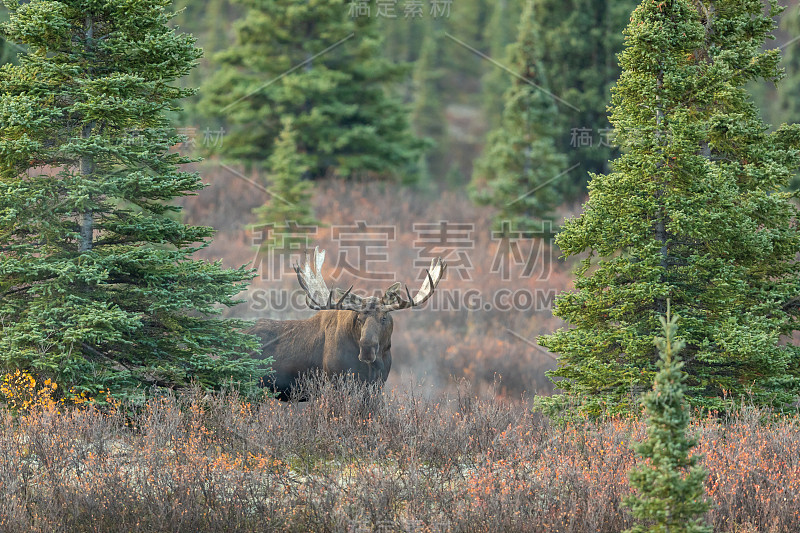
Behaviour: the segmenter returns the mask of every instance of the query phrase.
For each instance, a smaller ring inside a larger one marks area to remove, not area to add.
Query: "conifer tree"
[[[425,144],[412,135],[408,122],[408,112],[401,102],[390,95],[387,87],[405,76],[406,66],[393,64],[381,56],[381,41],[375,27],[375,14],[360,16],[354,11],[356,3],[343,0],[315,0],[299,3],[293,0],[237,0],[248,12],[236,25],[236,42],[214,58],[220,69],[203,88],[200,106],[212,116],[223,119],[228,130],[221,152],[224,157],[262,166],[271,153],[282,126],[282,116],[292,117],[297,134],[298,148],[310,158],[310,178],[315,179],[331,174],[345,176],[399,176],[405,180],[413,180],[419,155]]]
[[[171,21],[171,26],[175,27],[180,31],[193,35],[202,46],[204,54],[199,60],[197,65],[182,81],[183,86],[198,86],[216,71],[216,65],[212,64],[211,59],[215,53],[225,49],[229,46],[232,33],[232,21],[242,15],[238,11],[239,6],[232,5],[232,0],[205,0],[200,2],[191,0],[174,0],[173,5],[175,16]],[[184,108],[187,114],[200,115],[193,107],[197,105],[198,95],[194,95],[187,99]]]
[[[13,47],[8,44],[2,32],[0,32],[0,65],[12,61],[12,57],[16,54],[13,51]],[[8,21],[8,10],[0,3],[0,24]]]
[[[439,64],[440,58],[440,42],[442,38],[441,33],[431,29],[424,39],[419,58],[415,63],[413,75],[413,83],[415,99],[411,119],[416,135],[429,140],[436,145],[422,156],[424,173],[442,178],[446,172],[447,138],[447,123],[444,110],[444,103],[441,97],[442,91],[441,80],[443,76],[443,67]]]
[[[560,200],[553,180],[566,170],[566,158],[556,150],[551,128],[556,116],[556,108],[541,66],[540,40],[533,27],[533,2],[529,0],[523,13],[516,42],[511,51],[511,69],[517,74],[505,96],[505,108],[501,125],[489,134],[484,154],[476,164],[472,184],[473,197],[478,203],[494,205],[499,209],[494,221],[498,228],[518,232],[539,233],[551,226],[544,221],[552,222],[553,210]]]
[[[492,6],[492,14],[486,27],[484,39],[488,46],[489,56],[504,65],[508,65],[513,60],[509,56],[509,47],[514,42],[515,34],[525,2],[518,0],[498,0]],[[510,86],[513,78],[507,71],[492,64],[488,64],[486,73],[482,76],[481,90],[483,101],[483,106],[489,126],[493,130],[501,125],[504,107],[504,95]]]
[[[439,13],[435,18],[442,23],[446,32],[471,47],[484,53],[488,51],[484,30],[491,15],[491,3],[486,0],[464,0],[459,2],[455,1],[448,7],[447,2],[431,2],[432,7],[438,6]],[[473,83],[480,79],[481,75],[488,66],[485,61],[468,48],[454,41],[443,47],[444,62],[448,67],[445,81],[448,85],[448,89],[457,89],[467,83]]]
[[[690,411],[684,397],[686,376],[682,370],[683,364],[678,354],[686,344],[676,337],[678,316],[671,316],[668,304],[666,317],[660,317],[665,337],[655,338],[655,344],[660,354],[653,389],[642,398],[647,418],[647,439],[636,446],[636,452],[650,463],[642,463],[629,472],[630,484],[639,494],[627,498],[625,504],[630,507],[635,518],[646,523],[627,530],[631,533],[711,533],[712,529],[704,523],[703,516],[709,507],[704,495],[704,481],[708,475],[707,469],[698,464],[698,456],[689,456],[690,451],[697,443],[697,439],[687,435],[690,418]]]
[[[266,204],[254,210],[257,217],[256,225],[270,225],[283,226],[287,224],[296,224],[300,226],[315,226],[320,223],[312,216],[311,200],[313,187],[311,182],[303,179],[310,167],[307,155],[297,152],[297,135],[291,119],[287,118],[283,121],[283,128],[268,163],[269,169],[269,185],[270,199]],[[265,240],[263,245],[270,246],[272,241]],[[284,242],[284,246],[292,244]]]
[[[800,122],[800,102],[797,96],[800,89],[800,43],[793,41],[785,48],[783,64],[786,72],[786,77],[778,88],[778,110],[782,119],[788,122]],[[781,26],[793,40],[800,36],[800,3],[787,10],[781,20]]]
[[[396,3],[389,17],[382,13],[378,17],[377,5],[370,2],[369,16],[375,17],[378,32],[382,37],[382,51],[384,56],[394,62],[400,64],[414,62],[419,58],[424,40],[432,28],[429,23],[433,20],[429,10],[429,6],[421,5],[416,9],[421,9],[421,13],[417,11],[406,18],[406,9],[412,10],[411,3]],[[391,5],[391,2],[381,2],[385,5]]]
[[[179,209],[168,202],[202,188],[198,175],[177,170],[187,160],[169,149],[181,140],[164,116],[192,90],[176,88],[173,83],[191,69],[200,55],[191,38],[168,28],[170,0],[75,0],[23,2],[4,0],[12,15],[2,31],[12,40],[27,46],[29,53],[21,55],[19,65],[3,65],[0,73],[0,369],[23,369],[92,395],[108,388],[116,398],[140,399],[151,386],[174,388],[185,386],[192,380],[204,387],[216,387],[230,379],[252,384],[257,378],[248,350],[256,348],[254,337],[240,333],[241,322],[218,319],[219,305],[231,306],[251,275],[246,269],[224,270],[220,265],[192,259],[192,253],[206,245],[213,229],[186,225],[176,220]]]
[[[568,168],[580,163],[580,171],[565,176],[561,183],[571,186],[566,193],[580,198],[584,195],[588,172],[607,172],[609,160],[615,156],[616,148],[606,110],[611,96],[610,90],[619,76],[617,55],[622,49],[622,33],[633,9],[638,4],[638,0],[536,0],[534,7],[534,21],[542,52],[542,63],[551,91],[561,99],[557,101],[558,113],[556,122],[551,126],[554,134],[558,136],[557,149],[568,156]]]
[[[781,18],[781,28],[789,34],[790,41],[784,49],[784,59],[782,63],[787,74],[777,89],[777,98],[775,104],[769,107],[778,118],[789,123],[795,123],[800,122],[800,103],[797,95],[800,90],[800,43],[796,40],[800,35],[800,3],[787,10]],[[793,190],[800,190],[800,172],[796,172],[788,187]]]
[[[595,415],[630,410],[653,377],[657,356],[650,343],[669,297],[683,318],[688,399],[693,406],[724,410],[723,394],[781,408],[796,400],[800,387],[800,348],[780,341],[797,329],[800,270],[796,257],[800,251],[795,194],[781,192],[799,162],[800,126],[784,126],[769,134],[743,86],[752,79],[778,80],[779,51],[761,51],[778,9],[773,1],[768,16],[759,0],[696,3],[688,0],[644,1],[633,13],[621,62],[623,72],[614,91],[611,119],[624,154],[614,161],[612,174],[591,176],[589,199],[582,215],[567,222],[555,241],[566,256],[589,252],[577,272],[576,289],[557,297],[555,314],[574,326],[540,338],[540,344],[559,354],[559,368],[549,374],[565,393],[539,401],[541,407],[557,409],[571,403],[578,411]]]

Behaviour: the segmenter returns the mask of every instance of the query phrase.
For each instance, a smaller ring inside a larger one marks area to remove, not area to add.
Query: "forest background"
[[[503,96],[515,79],[508,48],[516,41],[524,0],[479,0],[370,2],[370,12],[356,10],[359,1],[344,6],[351,18],[370,17],[382,57],[401,67],[385,88],[406,107],[413,132],[430,144],[413,172],[398,169],[393,176],[375,172],[354,176],[331,174],[312,179],[308,230],[275,240],[276,225],[260,219],[259,208],[275,204],[270,170],[252,159],[229,157],[224,149],[238,127],[206,109],[208,83],[221,70],[222,58],[234,43],[250,2],[223,0],[176,0],[174,26],[195,36],[204,53],[196,69],[181,84],[201,89],[172,119],[185,141],[174,148],[183,154],[206,158],[192,165],[208,186],[199,195],[182,200],[184,222],[215,227],[217,233],[212,245],[196,254],[200,259],[221,260],[227,268],[248,264],[259,270],[242,303],[224,314],[241,318],[304,318],[313,312],[304,308],[291,267],[304,247],[317,245],[330,251],[326,274],[338,287],[353,284],[363,292],[378,291],[396,280],[417,287],[431,255],[443,255],[451,268],[440,298],[434,298],[425,309],[397,313],[393,347],[396,363],[388,386],[403,386],[412,375],[436,389],[466,379],[476,391],[492,390],[511,399],[553,391],[544,371],[555,369],[555,356],[534,341],[566,324],[551,313],[555,295],[571,288],[576,260],[561,261],[549,234],[507,236],[498,225],[498,205],[477,205],[475,189],[481,181],[480,162],[490,133],[502,123]],[[608,173],[608,162],[617,156],[606,114],[611,88],[619,76],[617,58],[635,1],[540,0],[532,23],[541,43],[542,74],[556,110],[541,126],[550,136],[563,170],[553,174],[552,187],[557,195],[554,224],[580,213],[590,172]],[[800,5],[788,0],[770,47],[782,48],[786,78],[777,87],[763,82],[749,88],[767,124],[800,122],[800,41]],[[0,62],[14,61],[15,47],[2,43]]]

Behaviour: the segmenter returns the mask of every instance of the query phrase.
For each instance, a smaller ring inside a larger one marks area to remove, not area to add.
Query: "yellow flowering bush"
[[[48,378],[37,382],[36,377],[29,372],[18,369],[13,372],[6,373],[0,382],[0,403],[13,412],[26,411],[36,408],[53,410],[67,404],[76,405],[92,401],[92,398],[87,396],[85,392],[77,393],[72,389],[65,395],[58,397],[57,391],[58,387],[57,383]]]

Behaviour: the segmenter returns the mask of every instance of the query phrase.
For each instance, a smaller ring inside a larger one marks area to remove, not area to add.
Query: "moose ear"
[[[361,300],[351,293],[348,294],[349,291],[345,291],[337,287],[332,290],[332,296],[334,301],[341,301],[343,298],[344,308],[353,310],[362,307],[362,303]]]
[[[381,299],[382,304],[387,305],[393,303],[399,299],[398,295],[400,294],[400,288],[402,284],[400,282],[396,282],[386,289]]]
[[[400,282],[396,282],[386,289],[384,294],[396,293],[400,292],[400,288],[402,284]]]

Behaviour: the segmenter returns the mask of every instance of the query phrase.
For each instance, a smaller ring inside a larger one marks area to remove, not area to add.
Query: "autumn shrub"
[[[255,402],[231,392],[210,395],[198,390],[152,398],[139,411],[103,411],[94,408],[36,409],[15,415],[0,407],[0,532],[290,531],[447,531],[618,532],[634,525],[621,503],[631,493],[626,476],[637,460],[630,443],[644,439],[645,422],[630,418],[554,425],[532,411],[528,403],[503,401],[491,388],[475,395],[473,387],[464,383],[446,393],[416,383],[377,393],[353,381],[330,382],[316,379],[303,390],[308,401],[289,404],[267,399]],[[705,488],[713,507],[706,516],[716,532],[790,531],[800,518],[800,427],[796,418],[745,407],[737,415],[693,419],[689,430],[699,438],[695,451],[710,474]]]
[[[63,394],[58,389],[58,385],[51,378],[39,379],[29,372],[17,369],[15,371],[4,374],[0,380],[0,406],[4,406],[13,413],[26,412],[36,409],[54,409],[68,405],[78,405],[94,400],[84,392],[77,393],[73,388]]]

